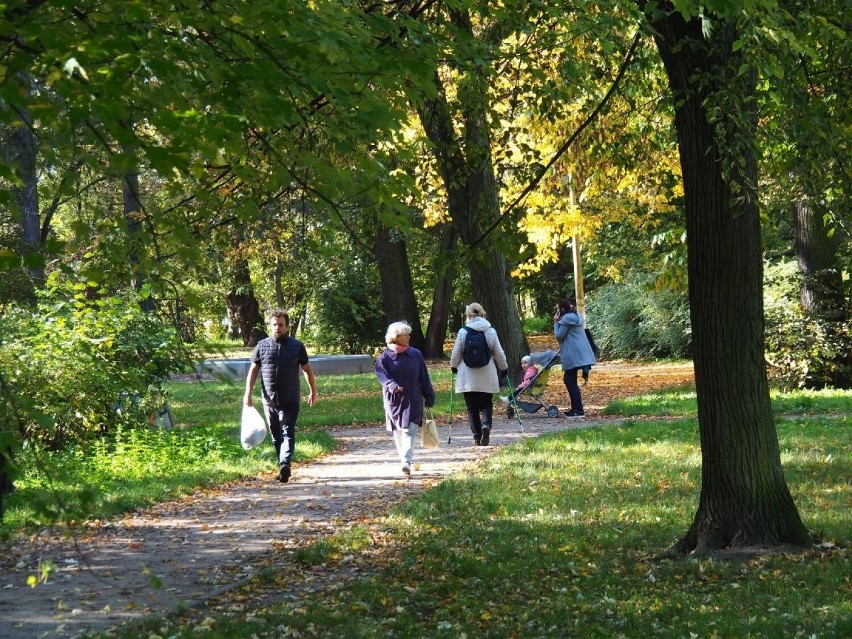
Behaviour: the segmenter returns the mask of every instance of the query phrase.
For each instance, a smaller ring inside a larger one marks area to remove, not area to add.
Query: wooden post
[[[579,235],[575,232],[573,236],[573,259],[575,282],[575,301],[577,312],[585,316],[585,307],[583,275],[581,257],[581,244]],[[573,187],[569,185],[569,198],[570,204],[573,210],[575,202]]]

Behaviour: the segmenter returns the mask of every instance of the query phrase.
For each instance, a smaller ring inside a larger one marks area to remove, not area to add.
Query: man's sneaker
[[[507,405],[509,404],[509,397],[507,396],[500,396],[499,398],[501,402]]]
[[[570,411],[564,411],[564,415],[569,418],[584,418],[586,414],[582,413],[578,413],[572,410],[568,410]]]
[[[490,428],[483,428],[481,437],[479,445],[484,446],[488,446],[490,441]]]
[[[278,477],[278,481],[282,483],[288,483],[291,476],[291,469],[290,464],[280,467]]]
[[[406,476],[410,477],[411,473],[411,467],[409,463],[405,463],[402,467],[402,471]]]

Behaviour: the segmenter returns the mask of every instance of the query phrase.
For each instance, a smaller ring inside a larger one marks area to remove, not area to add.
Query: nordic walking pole
[[[453,415],[453,409],[454,383],[455,375],[454,372],[451,376],[451,393],[449,405],[449,419],[448,423],[449,429],[448,440],[448,444],[452,443],[451,442],[452,427]]]
[[[511,405],[513,406],[515,415],[522,432],[522,436],[525,437],[525,433],[522,422],[520,416],[520,410],[517,404],[514,391],[514,387],[510,384],[510,380],[507,374],[506,378],[506,382],[509,389],[509,394]]]

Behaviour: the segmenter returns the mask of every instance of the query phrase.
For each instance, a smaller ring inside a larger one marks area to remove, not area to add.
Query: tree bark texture
[[[37,139],[33,132],[31,119],[26,111],[18,111],[22,121],[18,126],[12,127],[6,132],[7,143],[6,154],[21,184],[9,188],[19,208],[21,219],[21,237],[27,254],[40,254],[42,250],[38,188],[37,155]],[[31,265],[26,268],[35,288],[41,288],[44,284],[44,267]]]
[[[738,116],[739,136],[754,136],[754,120],[749,112],[755,90],[754,78],[736,78],[739,62],[729,48],[737,33],[725,23],[716,23],[711,41],[703,36],[699,20],[686,22],[676,13],[655,21],[655,36],[676,102],[676,124],[684,185],[688,254],[688,273],[702,465],[702,483],[699,506],[691,527],[675,548],[683,553],[704,552],[740,546],[791,544],[806,546],[812,542],[786,485],[770,401],[764,358],[761,243],[757,205],[749,193],[732,189],[733,184],[756,185],[756,165],[748,143],[738,146],[741,162],[725,175],[722,153],[714,127],[709,121],[705,100],[725,96],[727,113]],[[700,75],[707,84],[698,89],[692,80]]]
[[[233,286],[225,296],[228,312],[232,322],[239,327],[244,346],[254,347],[258,341],[268,336],[264,328],[264,320],[259,308],[259,304],[253,292],[248,262],[243,258],[238,258],[233,267]]]
[[[435,282],[432,306],[430,312],[425,341],[424,356],[429,359],[445,358],[444,345],[446,339],[453,294],[453,282],[455,278],[456,270],[453,255],[456,244],[456,237],[455,229],[449,224],[442,227],[439,242],[439,255],[436,261],[437,265],[435,276]]]
[[[436,97],[424,100],[417,108],[424,131],[432,143],[432,148],[447,194],[447,206],[454,227],[465,250],[474,297],[485,309],[487,317],[497,332],[508,359],[510,375],[513,379],[528,348],[514,299],[514,289],[506,259],[488,238],[483,239],[482,229],[500,215],[498,191],[490,151],[490,135],[486,114],[487,100],[481,78],[474,79],[459,90],[458,96],[464,115],[464,137],[457,136],[441,80],[435,73]]]
[[[382,290],[383,309],[388,323],[399,321],[407,321],[411,326],[410,344],[422,352],[425,343],[409,263],[405,238],[402,234],[378,222],[376,226],[375,249]]]

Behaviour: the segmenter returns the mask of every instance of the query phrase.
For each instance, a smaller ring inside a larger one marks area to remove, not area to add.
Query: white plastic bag
[[[250,406],[244,405],[242,410],[241,425],[241,435],[240,435],[242,446],[245,450],[249,450],[257,446],[264,441],[267,433],[267,428],[263,417],[254,407]]]
[[[427,409],[421,430],[421,446],[424,448],[439,448],[440,444],[436,421],[433,416],[431,410]]]

